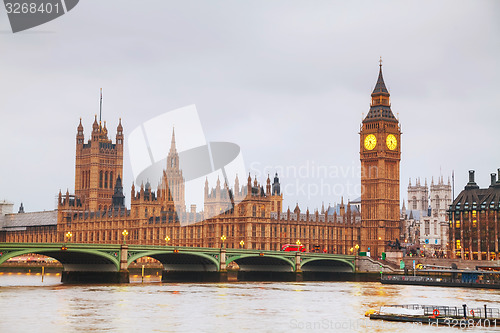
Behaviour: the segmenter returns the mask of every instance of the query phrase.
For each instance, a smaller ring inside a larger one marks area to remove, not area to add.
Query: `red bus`
[[[306,252],[306,249],[304,245],[288,244],[286,244],[282,246],[281,251],[285,251],[290,252],[294,251],[301,252]]]

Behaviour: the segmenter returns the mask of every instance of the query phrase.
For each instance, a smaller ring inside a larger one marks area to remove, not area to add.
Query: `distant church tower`
[[[110,208],[113,204],[114,187],[118,177],[122,176],[123,164],[123,147],[124,141],[123,128],[121,124],[121,118],[117,127],[116,142],[114,143],[108,137],[108,131],[106,127],[106,122],[102,127],[101,120],[97,121],[97,115],[92,127],[91,139],[84,143],[84,130],[80,118],[80,123],[77,129],[76,144],[75,183],[75,194],[80,200],[84,208],[91,211],[106,210]],[[101,95],[101,106],[102,104],[102,93]]]
[[[382,64],[380,63],[379,76],[374,90],[371,95],[372,99],[369,112],[362,122],[360,133],[361,187],[362,187],[361,202],[362,209],[361,214],[362,225],[361,234],[361,251],[370,251],[372,256],[380,256],[382,252],[385,252],[388,241],[394,242],[399,236],[399,190],[401,146],[401,132],[399,123],[391,111],[389,93],[385,85],[382,74]]]

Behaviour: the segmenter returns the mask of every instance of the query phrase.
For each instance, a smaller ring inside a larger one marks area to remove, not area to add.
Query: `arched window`
[[[435,207],[437,208],[435,209],[440,209],[440,200],[438,195],[435,196],[436,203]]]
[[[105,172],[105,176],[104,180],[105,178],[104,184],[104,188],[108,188],[108,172]]]
[[[99,180],[99,187],[102,188],[103,186],[103,173],[104,172],[100,171]]]
[[[256,207],[254,204],[252,211],[252,216],[255,217],[256,217],[256,213],[257,215],[256,211]]]
[[[413,205],[412,209],[415,210],[417,209],[417,198],[414,196],[412,197]]]
[[[113,178],[114,180],[113,176],[113,172],[110,172],[109,181],[109,187],[112,188],[113,188]]]

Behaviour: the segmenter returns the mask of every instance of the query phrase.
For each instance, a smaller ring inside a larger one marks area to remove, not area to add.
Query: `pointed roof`
[[[383,78],[382,71],[382,65],[380,62],[379,69],[379,73],[376,85],[371,95],[373,96],[376,95],[385,95],[389,96],[390,95],[387,89]]]
[[[99,129],[99,125],[97,121],[97,115],[95,115],[95,119],[93,125],[93,129]]]
[[[175,128],[172,129],[172,134],[171,143],[170,152],[168,153],[177,153],[176,149],[175,132]]]
[[[390,95],[386,87],[383,79],[382,70],[382,65],[380,64],[379,74],[376,85],[371,95],[372,101],[369,112],[364,119],[362,123],[374,121],[383,120],[397,123],[398,121],[392,112],[390,105],[389,97]]]

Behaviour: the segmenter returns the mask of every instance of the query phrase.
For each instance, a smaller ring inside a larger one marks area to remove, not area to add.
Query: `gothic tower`
[[[361,251],[370,251],[372,256],[380,256],[384,252],[389,241],[394,242],[399,236],[399,182],[400,172],[399,167],[401,152],[401,133],[399,122],[391,112],[390,95],[385,85],[382,74],[382,66],[380,62],[379,76],[375,87],[371,95],[371,103],[369,112],[361,124],[360,133],[361,187],[361,204],[362,208],[361,213],[362,226],[361,233]]]
[[[116,143],[113,143],[108,137],[108,132],[105,121],[103,125],[97,121],[97,115],[93,124],[91,138],[84,144],[84,131],[80,118],[80,123],[77,129],[76,144],[75,183],[75,194],[80,200],[84,208],[93,211],[102,210],[106,210],[114,204],[112,199],[117,178],[122,175],[123,163],[123,128],[121,124],[121,118],[117,128]]]
[[[185,181],[181,170],[179,166],[179,155],[176,149],[175,133],[174,128],[172,132],[171,146],[167,158],[167,163],[166,168],[163,173],[162,183],[159,185],[164,199],[164,209],[167,209],[173,202],[175,206],[175,210],[179,212],[183,212],[186,210],[185,203]]]
[[[411,183],[411,178],[408,186],[408,209],[413,210],[427,211],[429,204],[429,194],[427,182],[427,179],[425,179],[425,185],[421,185],[420,178],[417,178],[414,186]]]

